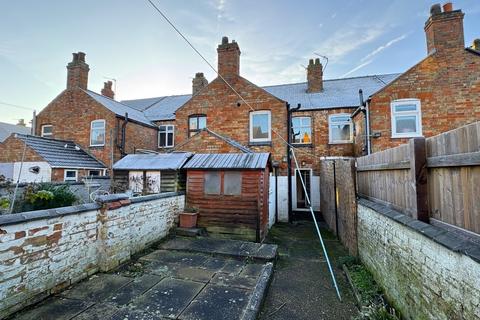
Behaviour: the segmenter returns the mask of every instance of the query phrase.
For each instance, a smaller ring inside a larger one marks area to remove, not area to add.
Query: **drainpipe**
[[[371,154],[371,137],[370,118],[370,114],[369,109],[370,99],[365,102],[365,106],[366,114],[365,116],[366,120],[366,131],[367,139],[366,137],[367,145],[367,155]]]
[[[126,127],[129,119],[128,118],[128,113],[125,113],[125,119],[123,125],[122,123],[121,140],[121,145],[120,150],[121,148],[121,153],[122,157],[127,154],[125,153],[126,135]]]
[[[287,172],[288,194],[288,222],[291,223],[292,221],[292,183],[291,179],[292,179],[291,156],[291,148],[290,146],[292,142],[292,130],[291,126],[292,122],[292,112],[299,110],[302,104],[298,104],[297,107],[290,109],[290,104],[286,103],[287,111],[287,142],[288,140],[287,148]]]

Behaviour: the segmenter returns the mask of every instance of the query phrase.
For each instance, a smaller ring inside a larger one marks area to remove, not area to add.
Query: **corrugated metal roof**
[[[324,80],[324,91],[317,93],[307,93],[307,82],[291,84],[274,85],[262,87],[265,90],[278,98],[288,102],[294,107],[300,102],[302,110],[313,109],[327,109],[345,107],[355,107],[359,105],[359,100],[358,91],[362,88],[365,98],[378,91],[398,77],[401,74],[384,74],[380,75],[375,75],[337,79],[328,80]],[[144,113],[145,117],[151,121],[168,120],[175,120],[175,111],[188,101],[192,97],[191,93],[186,95],[165,96],[153,98],[120,101],[121,103]]]
[[[270,154],[268,153],[228,153],[224,154],[196,154],[184,165],[183,169],[262,169],[266,168]]]
[[[116,170],[175,170],[180,169],[191,156],[191,153],[167,153],[163,154],[131,154],[126,156],[114,164],[113,169]]]
[[[85,151],[80,147],[71,141],[52,139],[28,135],[17,134],[17,137],[23,141],[53,167],[60,168],[91,168],[102,169],[107,167]]]
[[[128,113],[128,117],[133,120],[151,126],[155,125],[140,111],[122,103],[109,98],[89,90],[84,90],[87,94],[99,103],[111,111],[120,116],[125,116],[125,113]]]
[[[329,80],[324,80],[323,85],[324,87],[322,92],[314,93],[307,93],[307,82],[299,83],[263,87],[266,91],[279,98],[290,103],[291,107],[296,107],[300,102],[301,106],[300,110],[319,109],[327,109],[343,107],[357,107],[359,104],[359,89],[363,90],[364,97],[368,97],[382,88],[397,78],[401,74],[388,74],[384,75],[378,75],[359,77]]]
[[[26,134],[30,134],[31,132],[31,128],[27,127],[10,124],[8,123],[0,122],[0,143],[4,141],[13,133]]]

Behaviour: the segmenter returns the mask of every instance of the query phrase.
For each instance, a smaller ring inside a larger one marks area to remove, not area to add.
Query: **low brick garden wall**
[[[0,216],[0,319],[28,305],[32,304],[81,280],[97,272],[110,270],[128,259],[135,253],[166,236],[179,212],[183,210],[185,198],[183,193],[166,193],[157,195],[133,198],[129,199],[127,195],[112,195],[101,197],[97,203],[83,205]]]
[[[451,232],[413,219],[400,213],[364,199],[360,199],[358,205],[358,250],[361,260],[373,274],[377,282],[382,286],[388,299],[402,314],[405,319],[480,319],[480,246]]]

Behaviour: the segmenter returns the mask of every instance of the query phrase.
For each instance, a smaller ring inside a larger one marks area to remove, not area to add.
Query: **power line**
[[[36,109],[28,107],[18,105],[5,102],[0,101],[0,104],[12,107],[28,110],[32,111]]]
[[[225,79],[217,70],[195,47],[186,37],[174,24],[153,2],[152,0],[147,0],[151,5],[166,21],[185,41],[201,58],[225,83],[251,110],[256,111],[231,85]],[[271,128],[271,131],[277,135],[284,143],[292,148],[297,150],[302,153],[307,154],[311,156],[315,156],[315,154],[298,149],[287,141],[277,132]]]

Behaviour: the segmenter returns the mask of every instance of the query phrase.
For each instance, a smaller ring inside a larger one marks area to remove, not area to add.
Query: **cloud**
[[[373,57],[386,49],[396,43],[406,38],[408,34],[404,34],[400,36],[386,43],[386,44],[379,47],[374,50],[361,59],[361,63],[362,62],[369,60]]]
[[[341,76],[341,78],[343,78],[355,72],[372,63],[373,61],[374,60],[369,60],[357,66]]]

